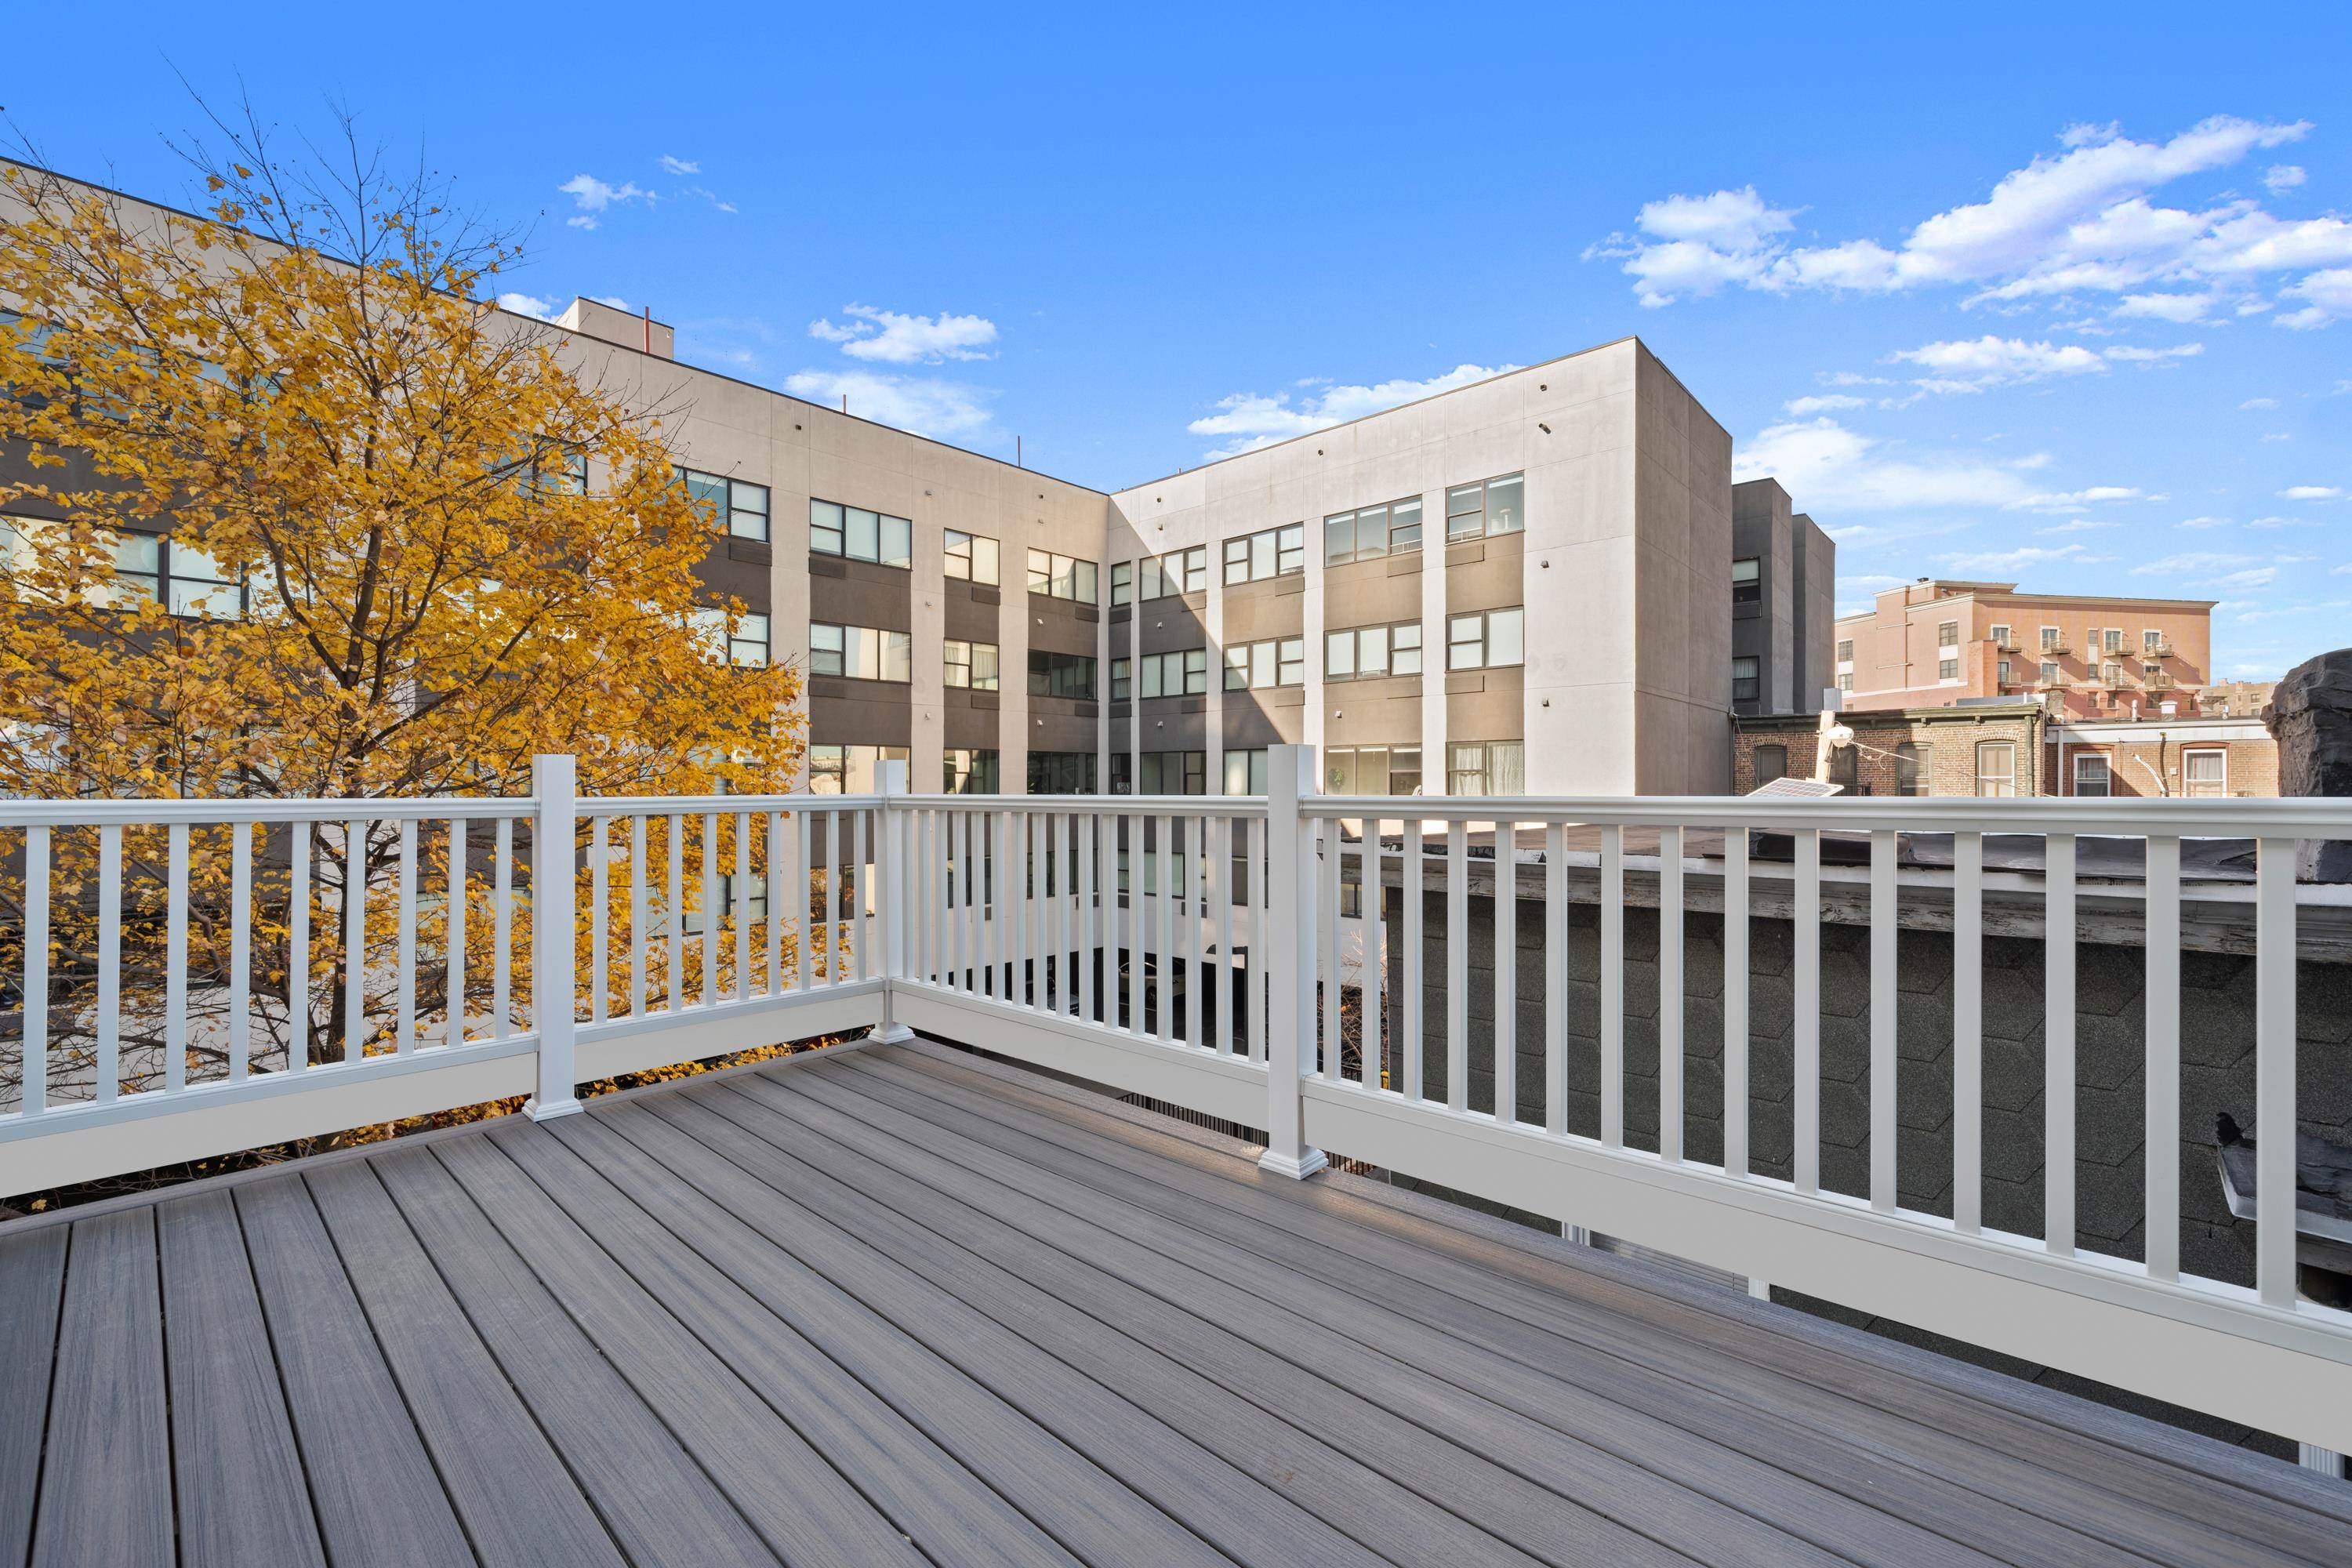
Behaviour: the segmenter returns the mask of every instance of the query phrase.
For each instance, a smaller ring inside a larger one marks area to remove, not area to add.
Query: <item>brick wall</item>
[[[1976,795],[1977,744],[1986,741],[2012,744],[2017,793],[2029,795],[2048,771],[2040,766],[2039,718],[2031,712],[2006,709],[1997,713],[1957,717],[1948,710],[1927,715],[1895,712],[1845,714],[1839,720],[1854,731],[1854,786],[1874,796],[1897,795],[1896,747],[1906,742],[1923,748],[1932,795],[1964,796]],[[1766,723],[1743,724],[1735,734],[1734,791],[1744,795],[1756,787],[1755,749],[1761,744],[1786,746],[1790,776],[1811,777],[1816,749],[1816,731],[1810,721],[1801,726]]]
[[[2055,780],[2060,794],[2074,795],[2074,757],[2087,752],[2099,751],[2109,754],[2113,795],[2153,796],[2166,792],[2182,794],[2183,749],[2226,752],[2226,788],[2231,796],[2275,797],[2278,794],[2279,767],[2276,743],[2269,739],[2213,742],[2168,737],[2113,742],[2067,743],[2063,776]],[[2159,774],[2167,782],[2161,790],[2156,781]]]
[[[2136,1259],[2142,1256],[2145,952],[2137,947],[2082,943],[2076,956],[2077,1241],[2085,1247]],[[2252,1229],[2229,1215],[2215,1165],[2214,1121],[2224,1110],[2251,1126],[2253,1102],[2253,959],[2185,951],[2181,956],[2181,1265],[2184,1270],[2251,1286]],[[1986,937],[1983,943],[1983,1224],[2029,1237],[2042,1234],[2043,954],[2040,941]],[[1905,930],[1898,936],[1897,1183],[1902,1205],[1948,1216],[1952,1201],[1952,964],[1949,935]],[[1822,929],[1822,1185],[1866,1197],[1869,1158],[1868,930],[1826,922]],[[1788,921],[1756,919],[1750,928],[1749,1133],[1751,1167],[1783,1180],[1792,1178],[1793,928]],[[1723,1122],[1721,917],[1685,913],[1684,1023],[1685,1148],[1692,1161],[1720,1163]],[[2298,1092],[2305,1131],[2352,1138],[2352,966],[2305,963],[2298,973]],[[1658,1128],[1658,926],[1654,910],[1624,910],[1625,1142],[1654,1151]],[[1567,905],[1567,1130],[1599,1136],[1599,934],[1596,907]],[[1517,1114],[1540,1125],[1545,1110],[1545,904],[1523,900],[1517,908],[1515,1013]],[[1493,1111],[1494,933],[1491,900],[1472,899],[1468,935],[1469,1105]],[[1422,1092],[1443,1101],[1447,1088],[1445,909],[1443,891],[1426,894]],[[2276,1451],[2278,1441],[2106,1390],[2115,1402]],[[1389,974],[1402,976],[1402,894],[1388,891]],[[1391,1084],[1402,1086],[1393,1002],[1384,1058]],[[2053,1383],[2057,1374],[1978,1356]]]

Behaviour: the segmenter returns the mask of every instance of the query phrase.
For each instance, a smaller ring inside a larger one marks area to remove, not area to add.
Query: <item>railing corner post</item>
[[[877,815],[875,840],[883,941],[881,1000],[884,1016],[865,1037],[872,1044],[900,1043],[913,1038],[913,1030],[895,1019],[895,989],[906,973],[907,858],[902,852],[905,843],[905,812],[897,800],[908,793],[907,762],[894,759],[882,762],[878,769],[878,792],[885,803]]]
[[[572,754],[540,754],[533,757],[530,891],[532,1004],[536,1039],[536,1089],[524,1110],[536,1121],[578,1112],[583,1109],[576,1096],[574,1000],[577,982],[575,964],[574,829],[576,819],[576,759]]]
[[[1301,744],[1269,748],[1267,889],[1265,930],[1260,933],[1271,994],[1266,1035],[1268,1079],[1268,1148],[1258,1163],[1262,1168],[1300,1180],[1326,1167],[1325,1152],[1305,1143],[1302,1079],[1312,1060],[1311,1044],[1317,1034],[1318,1001],[1312,969],[1316,952],[1313,829],[1301,814],[1301,799],[1318,794],[1318,765],[1314,749]]]

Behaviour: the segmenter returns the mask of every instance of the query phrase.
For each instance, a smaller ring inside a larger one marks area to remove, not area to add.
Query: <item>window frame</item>
[[[948,580],[965,581],[990,586],[1001,586],[1002,566],[1002,544],[997,539],[947,528],[943,531],[942,556],[944,575]],[[981,563],[983,553],[988,560],[987,575],[981,575]],[[963,548],[959,555],[959,542]]]
[[[673,481],[687,490],[690,500],[712,500],[720,514],[711,520],[724,535],[763,542],[772,541],[772,491],[771,486],[696,469],[680,463],[673,463]],[[585,450],[579,453],[577,464],[565,463],[566,477],[584,490],[586,479]],[[738,526],[736,514],[740,510],[748,518],[757,518],[757,531],[747,531]],[[758,506],[749,506],[736,500],[737,487],[758,495]],[[718,487],[717,497],[697,493],[697,480],[706,489]],[[541,467],[534,461],[533,469],[535,480]]]
[[[1327,684],[1395,677],[1418,677],[1425,670],[1423,625],[1418,620],[1364,626],[1344,627],[1326,632],[1323,680]],[[1334,639],[1350,638],[1352,668],[1343,673],[1334,673],[1330,654]],[[1368,670],[1364,656],[1369,638],[1380,638],[1381,668]],[[1412,668],[1397,668],[1399,653],[1410,653]],[[1401,641],[1401,634],[1410,636],[1410,642]]]
[[[912,523],[910,519],[813,496],[810,500],[810,553],[863,562],[896,570],[912,570]],[[856,532],[861,518],[873,519],[874,553],[867,554],[857,544]],[[836,520],[831,523],[820,521],[820,508],[831,508]],[[834,542],[828,546],[822,536],[832,534]]]
[[[2080,798],[2114,798],[2115,768],[2111,755],[2104,750],[2079,750],[2073,754],[2069,780],[2070,794]],[[2091,764],[2097,773],[2097,788],[2085,789],[2086,764]]]
[[[1517,751],[1517,770],[1523,788],[1525,773],[1525,743],[1523,739],[1446,742],[1447,794],[1449,797],[1487,798],[1498,793],[1487,787],[1497,776],[1498,748],[1512,748]],[[1475,750],[1480,753],[1476,768],[1461,766],[1464,753]],[[1458,780],[1475,778],[1479,786],[1474,790],[1456,787]]]
[[[1090,702],[1097,700],[1098,667],[1097,656],[1032,647],[1027,652],[1027,695]],[[1072,676],[1082,676],[1082,690],[1055,689],[1055,685],[1073,685]]]
[[[837,679],[868,680],[900,685],[911,683],[912,633],[840,623],[811,622],[809,627],[810,675],[824,675]],[[866,637],[871,637],[877,668],[884,671],[895,665],[906,672],[898,675],[850,673],[852,632],[857,634],[858,654],[862,663]],[[833,647],[825,647],[819,633],[835,633]],[[828,653],[835,663],[833,668],[821,668],[820,658]]]
[[[2014,798],[2017,794],[2017,762],[2018,743],[2012,741],[1987,740],[1976,742],[1972,756],[1975,795],[1983,798]],[[2000,771],[1988,771],[1988,759],[1998,759],[2003,765]],[[2000,786],[1988,790],[1988,783]]]
[[[1525,608],[1524,605],[1447,614],[1447,672],[1524,667],[1525,661]],[[1493,656],[1494,629],[1496,617],[1517,617],[1518,649],[1517,657],[1499,659]],[[1460,634],[1463,623],[1477,621],[1477,635],[1466,639]],[[1458,650],[1474,647],[1477,651],[1475,662],[1463,662]]]
[[[1033,596],[1048,597],[1093,606],[1098,605],[1099,563],[1031,546],[1027,552],[1027,587]],[[1043,572],[1039,571],[1041,557],[1045,564]],[[1040,588],[1041,575],[1045,585]]]
[[[1788,776],[1790,748],[1785,742],[1757,743],[1751,749],[1751,769],[1757,787]],[[1769,754],[1778,757],[1778,768],[1768,779],[1765,775],[1764,758]]]
[[[1731,563],[1731,601],[1734,606],[1761,604],[1761,584],[1760,557],[1737,558]],[[1747,569],[1746,576],[1742,576],[1742,567]]]
[[[945,638],[942,645],[943,681],[946,688],[957,689],[1001,691],[1001,645],[971,639]],[[981,673],[983,651],[989,673],[984,676]],[[960,669],[963,671],[963,679],[958,679],[955,673]],[[957,655],[960,649],[963,657],[960,659]]]
[[[1465,542],[1476,539],[1524,532],[1526,527],[1525,469],[1447,487],[1444,492],[1445,531],[1447,543]],[[1494,488],[1499,485],[1516,485],[1519,500],[1518,516],[1503,526],[1496,527],[1492,497]],[[1457,499],[1476,491],[1477,505],[1457,510]],[[1457,519],[1478,518],[1475,529],[1457,523]]]
[[[2181,794],[2184,798],[2223,798],[2230,795],[2229,773],[2229,749],[2225,746],[2184,746],[2181,752]],[[2201,760],[2205,758],[2219,759],[2221,773],[2218,786],[2210,793],[2191,788],[2190,765],[2192,759]]]
[[[1425,503],[1423,496],[1409,496],[1327,515],[1324,520],[1325,566],[1328,567],[1421,551]],[[1337,554],[1331,550],[1334,527],[1344,522],[1348,529],[1348,549]],[[1366,545],[1362,531],[1376,513],[1380,538],[1377,545]],[[1401,508],[1411,508],[1411,522],[1404,522],[1396,515]],[[1400,534],[1409,528],[1410,539],[1401,542]]]
[[[1223,542],[1221,581],[1227,587],[1305,574],[1304,521],[1226,538]]]
[[[1733,701],[1756,701],[1760,700],[1760,657],[1751,656],[1734,656],[1730,663],[1731,693]],[[1747,668],[1744,676],[1741,668],[1744,664]]]
[[[1927,742],[1904,741],[1896,742],[1893,750],[1895,795],[1906,797],[1930,796],[1933,792],[1933,744]]]

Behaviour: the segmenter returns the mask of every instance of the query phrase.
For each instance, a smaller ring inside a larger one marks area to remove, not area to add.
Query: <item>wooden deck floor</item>
[[[2352,1558],[2348,1489],[2274,1463],[1610,1258],[1332,1174],[1302,1184],[1260,1175],[1238,1147],[1024,1074],[928,1046],[835,1052],[628,1100],[542,1126],[516,1121],[62,1222],[0,1229],[0,1563],[89,1565],[915,1563],[2345,1563]]]

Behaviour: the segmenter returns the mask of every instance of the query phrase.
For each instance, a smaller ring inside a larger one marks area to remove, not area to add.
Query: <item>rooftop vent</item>
[[[651,318],[648,310],[635,314],[593,300],[576,296],[554,323],[566,330],[666,359],[675,359],[674,328]]]

